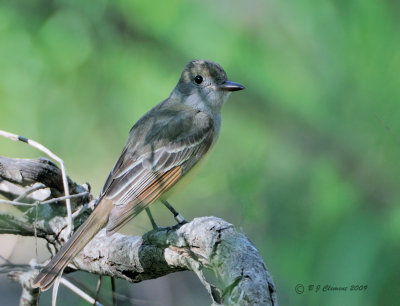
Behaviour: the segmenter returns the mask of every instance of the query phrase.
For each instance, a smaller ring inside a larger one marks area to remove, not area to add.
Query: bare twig
[[[14,141],[19,141],[24,142],[33,147],[46,154],[51,158],[59,163],[61,167],[62,177],[65,195],[65,196],[69,196],[69,190],[68,183],[65,166],[63,160],[56,155],[47,148],[41,144],[35,141],[15,134],[0,130],[0,136],[10,139]],[[70,199],[66,199],[67,219],[67,223],[68,227],[67,230],[67,236],[69,236],[73,229],[72,215]]]
[[[61,274],[59,275],[58,275],[53,286],[52,291],[52,302],[51,304],[52,306],[56,306],[56,304],[58,293],[60,282],[62,278],[62,274]]]
[[[92,201],[84,205],[78,209],[72,214],[72,218],[74,219],[80,215],[82,213],[86,211],[86,210],[91,208],[95,205],[97,201],[96,200],[92,200]]]
[[[55,198],[49,200],[43,201],[39,201],[41,205],[42,204],[48,204],[64,200],[68,200],[74,198],[81,197],[85,196],[89,194],[89,192],[83,192],[81,193],[75,194],[67,196]]]
[[[124,302],[126,302],[122,304],[133,305],[145,305],[154,306],[159,305],[157,306],[162,306],[166,303],[161,303],[154,300],[149,299],[145,299],[133,298],[129,296],[115,292],[116,298],[118,298],[118,301]],[[73,283],[78,287],[82,289],[86,292],[88,292],[92,295],[95,295],[95,292],[88,288],[88,284],[86,283],[80,282],[79,280],[75,279],[74,279]],[[112,305],[110,304],[109,304],[100,297],[99,296],[98,300],[101,304],[106,305]],[[70,278],[65,278],[68,279]]]
[[[65,200],[69,200],[69,199],[81,197],[85,196],[89,194],[88,192],[82,192],[82,193],[70,195],[69,196],[59,197],[44,201],[36,201],[37,203],[41,205],[48,204]],[[35,202],[34,204],[30,203],[18,202],[15,200],[14,201],[2,200],[0,198],[0,203],[13,205],[18,206],[29,206],[33,207],[38,205]]]
[[[36,227],[38,216],[38,202],[34,203],[36,204],[35,211],[35,217],[33,226],[34,230],[35,246],[35,251],[36,259],[34,260],[37,260],[38,256],[38,251],[37,234],[37,227]]]
[[[223,300],[223,295],[221,290],[212,284],[207,281],[201,269],[201,265],[196,261],[195,260],[191,260],[190,266],[193,272],[195,272],[198,277],[200,281],[206,289],[210,296],[213,302],[213,304],[221,304]]]
[[[0,203],[12,205],[19,206],[28,206],[33,207],[37,205],[35,204],[33,204],[20,202],[5,200],[0,199]]]
[[[96,287],[96,291],[95,300],[94,298],[95,302],[94,301],[93,306],[95,306],[95,304],[97,301],[100,293],[102,282],[102,276],[98,276],[98,281]]]
[[[16,202],[18,202],[26,197],[30,194],[38,190],[43,189],[48,187],[43,184],[39,184],[35,185],[30,188],[22,194],[13,200]]]
[[[111,305],[115,306],[117,305],[116,288],[115,280],[114,277],[111,277],[110,280],[111,280],[112,296],[112,302],[113,304]]]
[[[96,301],[95,300],[95,299],[91,297],[79,288],[66,279],[62,277],[60,283],[67,287],[68,288],[73,292],[88,302],[93,305],[93,304],[97,306],[103,306],[102,304]]]

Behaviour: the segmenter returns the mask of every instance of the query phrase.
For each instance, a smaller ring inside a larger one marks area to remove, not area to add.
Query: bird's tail
[[[113,206],[113,204],[108,200],[103,198],[92,213],[91,213],[87,219],[77,230],[66,243],[62,246],[60,250],[52,259],[41,271],[34,281],[34,287],[38,287],[45,291],[50,288],[58,276],[75,256],[83,249],[86,245],[100,230],[107,222],[109,214]]]

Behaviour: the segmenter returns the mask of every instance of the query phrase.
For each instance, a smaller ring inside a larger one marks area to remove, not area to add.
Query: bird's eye
[[[194,79],[195,83],[197,84],[201,84],[203,81],[203,77],[201,75],[197,75]]]

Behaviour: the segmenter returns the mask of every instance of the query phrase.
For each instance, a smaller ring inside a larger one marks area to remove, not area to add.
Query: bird
[[[110,173],[98,198],[97,205],[83,224],[79,227],[45,267],[40,272],[33,282],[35,287],[44,290],[50,288],[60,274],[69,263],[104,226],[107,234],[111,235],[119,230],[125,224],[158,199],[165,200],[171,188],[177,184],[211,149],[217,141],[221,126],[221,108],[232,92],[245,89],[243,85],[228,80],[226,72],[219,64],[208,60],[193,60],[186,65],[177,84],[168,97],[141,117],[131,128],[127,142]]]

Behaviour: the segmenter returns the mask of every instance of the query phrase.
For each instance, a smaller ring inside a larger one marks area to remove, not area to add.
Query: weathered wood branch
[[[40,292],[39,288],[32,288],[33,283],[32,280],[37,275],[37,270],[33,269],[25,272],[21,271],[13,271],[8,274],[9,279],[10,279],[21,284],[22,288],[22,292],[20,300],[20,306],[36,306],[38,303]]]
[[[62,195],[64,190],[61,174],[61,170],[52,162],[48,159],[44,158],[32,159],[17,159],[2,157],[0,155],[0,178],[7,181],[23,186],[31,185],[38,182],[45,185],[54,191],[58,192],[57,196]],[[85,191],[83,187],[74,182],[68,177],[68,182],[71,194],[78,193]]]
[[[125,236],[118,233],[108,237],[103,230],[91,241],[73,261],[65,273],[80,270],[96,274],[122,278],[130,282],[138,282],[159,277],[174,272],[186,270],[194,271],[199,277],[212,297],[214,304],[241,305],[277,305],[275,286],[266,266],[254,245],[232,225],[219,218],[212,217],[197,218],[186,224],[151,231],[141,236]],[[61,173],[54,164],[45,159],[27,160],[18,160],[0,157],[0,190],[0,194],[7,194],[12,201],[34,184],[40,182],[51,190],[51,196],[62,193]],[[57,249],[64,243],[66,227],[65,206],[55,203],[29,208],[33,212],[18,216],[5,213],[0,214],[0,233],[5,233],[31,236],[36,235],[47,240]],[[23,295],[19,305],[35,305],[39,293],[30,287],[30,281],[38,271],[33,267],[30,270],[11,274],[11,278],[23,285]],[[204,268],[214,272],[218,281],[216,285],[209,284],[201,273]],[[73,209],[78,209],[89,202],[90,197],[74,200]],[[82,192],[85,188],[69,180],[71,194]],[[81,220],[75,220],[77,226],[87,217],[88,211],[82,214]],[[9,183],[19,187],[10,192]]]

